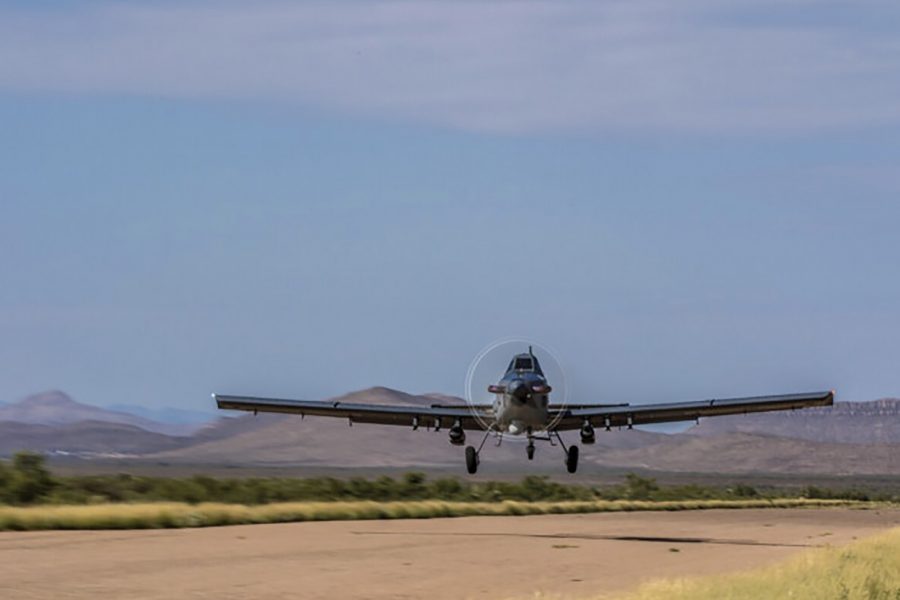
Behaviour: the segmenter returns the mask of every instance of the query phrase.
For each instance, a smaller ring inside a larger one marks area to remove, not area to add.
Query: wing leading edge
[[[465,430],[483,430],[482,424],[485,414],[480,414],[481,420],[471,411],[464,406],[456,407],[438,405],[427,407],[349,403],[334,401],[316,401],[234,396],[213,394],[219,409],[241,410],[252,412],[278,413],[347,418],[352,423],[365,423],[414,427],[433,427],[438,428],[451,427],[457,420]]]
[[[643,405],[570,405],[551,410],[550,417],[555,429],[560,431],[578,429],[587,421],[593,426],[614,427],[695,420],[704,417],[827,406],[833,405],[834,391],[811,393],[709,400],[690,402]],[[221,395],[213,394],[219,408],[252,412],[276,413],[347,418],[350,423],[366,423],[415,427],[448,428],[458,421],[466,430],[484,430],[483,424],[492,421],[488,406],[469,407],[465,406],[434,405],[426,407],[348,403],[336,401],[315,401]]]
[[[551,416],[551,420],[557,418],[557,430],[579,429],[587,419],[593,426],[612,427],[695,420],[704,417],[743,414],[757,412],[789,410],[812,407],[832,406],[834,398],[834,391],[811,393],[709,400],[690,402],[644,405],[630,405],[615,407],[604,406],[590,407],[584,405],[563,409]]]

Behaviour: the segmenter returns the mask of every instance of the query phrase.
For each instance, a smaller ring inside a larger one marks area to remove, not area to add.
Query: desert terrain
[[[731,572],[777,562],[803,550],[829,544],[838,546],[900,524],[900,509],[767,509],[751,510],[462,518],[454,519],[296,523],[179,530],[0,533],[0,597],[25,600],[118,598],[122,600],[185,598],[208,599],[253,598],[261,600],[292,598],[492,598],[530,597],[536,591],[571,597],[622,592],[651,579]]]

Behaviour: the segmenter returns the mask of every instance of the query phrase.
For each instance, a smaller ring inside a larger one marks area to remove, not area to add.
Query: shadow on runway
[[[503,533],[479,532],[470,533],[458,532],[405,532],[383,531],[353,531],[354,535],[405,535],[428,536],[461,537],[509,537],[566,540],[593,540],[655,543],[710,544],[749,546],[790,547],[805,548],[820,547],[820,544],[787,543],[765,542],[754,540],[702,538],[697,537],[662,536],[612,535],[563,533],[553,534]]]

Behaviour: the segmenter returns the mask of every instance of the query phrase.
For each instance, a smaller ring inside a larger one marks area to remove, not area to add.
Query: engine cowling
[[[524,381],[520,379],[516,379],[511,381],[508,387],[507,392],[512,398],[521,403],[526,402],[532,393],[529,385]]]

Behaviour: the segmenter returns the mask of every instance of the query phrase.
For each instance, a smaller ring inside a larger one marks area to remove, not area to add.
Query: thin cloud
[[[807,23],[803,11],[824,11],[825,2],[796,0],[770,4],[760,19],[760,3],[736,2],[723,9],[722,4],[700,0],[673,3],[648,0],[598,2],[506,2],[384,1],[329,3],[236,3],[193,1],[147,4],[98,3],[61,11],[0,10],[0,89],[19,91],[146,94],[180,98],[251,99],[293,103],[352,114],[379,116],[479,131],[518,133],[636,130],[726,133],[785,132],[866,126],[900,122],[900,46],[894,30],[860,21],[850,27],[823,17]],[[890,10],[883,2],[854,2],[857,11]]]

